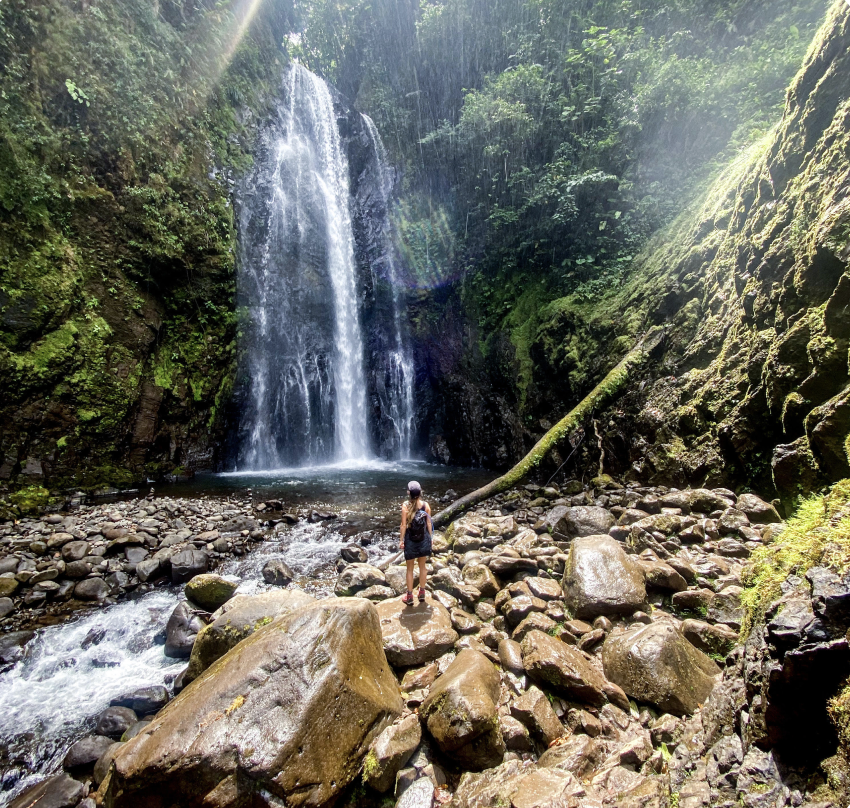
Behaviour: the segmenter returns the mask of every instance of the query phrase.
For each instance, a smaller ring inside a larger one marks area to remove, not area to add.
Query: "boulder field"
[[[216,807],[267,805],[419,808],[423,806],[542,808],[666,808],[839,806],[806,799],[805,766],[833,751],[820,680],[833,689],[850,673],[845,633],[850,623],[850,588],[827,570],[810,571],[808,580],[789,580],[782,600],[741,646],[743,568],[752,549],[771,542],[784,528],[773,506],[750,494],[739,497],[727,489],[697,490],[621,487],[606,479],[593,490],[529,485],[492,498],[435,536],[425,601],[405,606],[403,567],[380,568],[349,552],[338,560],[337,596],[317,600],[296,588],[277,587],[255,596],[235,594],[208,572],[191,578],[168,624],[168,644],[189,662],[171,690],[130,693],[99,716],[95,733],[70,747],[61,774],[16,798],[12,806]],[[225,598],[212,615],[191,598]],[[809,746],[798,739],[813,731],[820,733]]]

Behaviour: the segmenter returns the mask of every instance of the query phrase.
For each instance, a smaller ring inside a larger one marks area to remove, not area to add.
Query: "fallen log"
[[[433,517],[434,529],[444,527],[464,511],[490,497],[514,487],[535,470],[553,448],[563,441],[574,428],[591,412],[604,406],[617,396],[627,383],[633,369],[641,364],[660,343],[663,337],[663,328],[654,326],[626,355],[584,399],[542,437],[525,457],[503,475],[484,486],[457,500]]]

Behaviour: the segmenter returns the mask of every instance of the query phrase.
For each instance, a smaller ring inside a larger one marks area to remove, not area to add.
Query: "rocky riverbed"
[[[183,585],[185,593],[161,627],[164,654],[187,665],[162,685],[127,691],[93,719],[92,730],[67,748],[61,772],[20,795],[10,805],[239,806],[270,805],[753,807],[836,806],[829,790],[843,775],[825,701],[849,673],[850,586],[828,570],[816,568],[805,579],[788,578],[781,601],[741,646],[743,575],[750,552],[775,540],[784,527],[774,506],[753,495],[728,491],[622,487],[609,478],[597,478],[591,490],[576,483],[542,488],[534,484],[496,496],[436,535],[425,602],[405,607],[404,567],[379,564],[389,547],[366,537],[339,545],[333,596],[306,583],[279,558],[270,557],[261,567],[266,590],[259,592],[208,570],[232,554],[332,514],[304,513],[285,516],[280,502],[261,503],[257,508],[243,498],[214,504],[155,499],[7,527],[2,540],[19,565],[58,571],[45,581],[68,582],[67,566],[78,562],[93,565],[84,580],[102,583],[103,601],[161,580]],[[4,619],[21,620],[29,608],[48,614],[59,593],[14,567],[18,611]],[[60,556],[74,542],[86,542],[88,553],[73,561]]]

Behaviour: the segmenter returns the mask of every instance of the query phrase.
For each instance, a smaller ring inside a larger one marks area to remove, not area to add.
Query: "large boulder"
[[[217,610],[233,597],[236,591],[238,584],[227,580],[218,575],[210,573],[204,573],[193,577],[186,584],[184,592],[189,600],[210,612]]]
[[[185,583],[194,577],[207,571],[209,563],[209,556],[206,551],[192,547],[176,553],[170,557],[172,583],[177,584]]]
[[[184,675],[184,683],[189,684],[213,663],[242,640],[281,615],[290,613],[314,601],[313,597],[299,590],[274,590],[254,596],[237,596],[228,601],[222,609],[223,613],[211,623],[200,630],[191,651],[189,665]]]
[[[386,728],[373,742],[364,762],[363,773],[363,781],[369,786],[380,792],[386,792],[395,786],[396,775],[407,763],[420,743],[422,734],[420,721],[417,715],[411,714],[400,721]]]
[[[335,594],[342,597],[351,596],[364,589],[377,585],[387,585],[386,577],[380,569],[371,565],[356,563],[346,567],[339,576],[335,585]]]
[[[172,658],[189,658],[197,635],[205,625],[200,615],[199,611],[188,602],[184,600],[177,605],[171,615],[166,626],[165,655]]]
[[[461,652],[447,670],[432,686],[427,698],[420,708],[420,716],[442,752],[463,768],[469,770],[481,770],[500,764],[506,752],[498,720],[498,707],[500,692],[500,676],[493,663],[478,651],[468,649]]]
[[[26,789],[8,804],[8,808],[70,808],[77,805],[85,792],[83,784],[65,774],[58,774]]]
[[[402,710],[401,695],[382,650],[380,628],[375,608],[365,599],[329,599],[310,603],[263,626],[224,656],[170,703],[147,728],[120,749],[98,793],[98,803],[115,808],[145,808],[149,806],[178,804],[183,808],[250,805],[263,791],[291,808],[330,805],[356,775],[371,742]]]
[[[720,673],[718,666],[705,654],[692,645],[674,625],[664,622],[647,625],[639,625],[619,634],[609,635],[602,648],[602,657],[605,676],[638,702],[651,704],[662,710],[676,715],[691,714],[705,701],[714,686],[716,675]]]
[[[379,616],[384,648],[388,660],[393,667],[411,667],[423,664],[441,656],[451,649],[459,636],[453,627],[450,612],[434,598],[413,606],[406,606],[398,596],[375,605]]]
[[[547,689],[572,700],[581,701],[600,707],[606,700],[606,683],[604,678],[579,650],[556,638],[537,630],[532,630],[523,639],[521,645],[524,668],[529,676]]]
[[[758,524],[765,524],[778,523],[782,521],[778,512],[773,505],[763,500],[754,494],[743,494],[738,497],[736,504],[736,508],[741,511],[749,518],[750,522]]]
[[[594,535],[575,539],[572,544],[562,580],[566,603],[576,618],[588,618],[604,615],[630,614],[639,609],[646,602],[646,593],[644,572],[640,565],[626,554],[619,542],[607,535]]]

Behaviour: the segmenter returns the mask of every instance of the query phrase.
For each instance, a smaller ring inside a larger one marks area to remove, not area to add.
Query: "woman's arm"
[[[404,538],[407,524],[406,515],[407,507],[405,502],[402,507],[400,530],[400,537],[399,548],[403,550],[404,544]]]
[[[429,503],[425,501],[424,506],[429,518],[428,522],[430,529],[429,533],[432,537],[434,532],[433,523],[431,517],[431,509]]]

